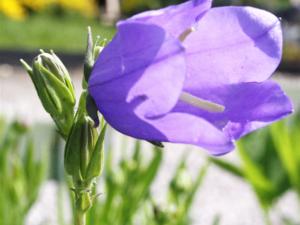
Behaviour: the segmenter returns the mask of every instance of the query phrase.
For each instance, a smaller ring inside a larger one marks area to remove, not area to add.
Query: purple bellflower
[[[252,131],[284,117],[292,112],[292,106],[289,100],[278,85],[269,79],[281,60],[282,50],[282,33],[279,19],[270,13],[263,10],[250,7],[221,7],[211,8],[211,0],[195,0],[162,9],[141,13],[117,24],[118,33],[102,52],[95,64],[89,82],[89,92],[94,99],[99,110],[112,127],[125,134],[136,138],[151,141],[193,144],[207,149],[210,154],[218,155],[224,154],[234,149],[234,141]]]

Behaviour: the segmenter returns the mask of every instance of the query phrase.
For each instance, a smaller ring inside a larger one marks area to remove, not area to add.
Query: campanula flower
[[[290,101],[277,84],[269,79],[277,67],[281,59],[282,49],[282,33],[279,19],[270,13],[263,10],[250,7],[221,7],[211,8],[211,0],[194,0],[178,5],[139,14],[117,24],[118,33],[102,52],[96,62],[89,80],[89,92],[94,99],[99,110],[111,126],[125,134],[140,139],[155,141],[194,144],[207,149],[211,154],[218,155],[224,154],[234,149],[234,141],[254,130],[281,118],[292,112],[292,107]]]

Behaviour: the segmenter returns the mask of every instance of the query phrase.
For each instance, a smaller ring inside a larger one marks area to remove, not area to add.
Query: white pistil
[[[220,113],[224,111],[225,109],[226,108],[222,105],[205,100],[197,97],[188,93],[184,92],[182,92],[179,98],[182,101],[186,103],[206,111]]]
[[[191,27],[182,32],[178,38],[182,43],[188,36],[190,34],[195,31],[197,30],[193,27]]]

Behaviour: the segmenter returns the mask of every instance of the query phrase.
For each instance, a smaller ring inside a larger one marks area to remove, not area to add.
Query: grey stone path
[[[219,213],[222,218],[222,225],[263,225],[263,218],[257,202],[251,189],[247,184],[215,167],[211,167],[199,192],[192,210],[193,225],[210,225],[214,216]],[[21,119],[27,123],[33,123],[39,121],[50,121],[49,117],[43,110],[29,78],[21,68],[0,64],[0,115],[10,119],[17,118]],[[204,151],[191,147],[168,144],[165,150],[165,160],[162,171],[157,179],[153,192],[160,200],[164,199],[164,187],[172,175],[170,172],[176,165],[179,159],[187,150],[190,153],[188,159],[190,170],[194,175],[203,164],[206,156]],[[53,196],[58,188],[54,182],[49,182],[44,185],[38,202],[32,210],[28,219],[28,224],[33,225],[46,224],[51,224],[55,225],[52,214],[56,206],[56,202]],[[299,214],[300,210],[295,194],[290,192],[286,194],[282,200],[277,204],[271,215],[272,219],[274,225],[281,225],[279,218],[283,214],[299,220],[300,218]],[[297,78],[279,74],[276,79],[281,83],[283,87],[294,99],[295,105],[299,105],[300,99],[300,76]],[[80,72],[78,69],[73,71],[74,75],[74,82],[77,89],[77,94],[80,89]],[[224,157],[238,163],[237,154],[233,152]],[[120,145],[120,137],[115,139],[116,145]]]

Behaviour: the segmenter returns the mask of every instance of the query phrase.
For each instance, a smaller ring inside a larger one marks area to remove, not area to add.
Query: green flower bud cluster
[[[94,178],[100,176],[103,165],[103,145],[106,125],[103,125],[99,135],[97,130],[94,126],[94,123],[88,115],[86,109],[87,92],[85,90],[81,96],[78,108],[74,118],[73,124],[66,142],[64,162],[65,168],[67,172],[73,179],[75,196],[76,204],[76,208],[85,212],[92,206],[92,202],[96,195],[92,191]]]
[[[67,70],[64,65],[60,60],[53,52],[49,53],[42,51],[34,60],[31,68],[23,59],[21,62],[33,81],[35,88],[45,110],[50,114],[54,121],[57,126],[58,130],[64,138],[66,138],[71,128],[74,115],[74,107],[76,102],[73,84],[72,85],[71,79]]]
[[[74,221],[76,225],[80,225],[85,224],[85,217],[86,213],[93,204],[93,200],[98,196],[95,189],[95,178],[101,175],[103,164],[103,145],[106,127],[103,120],[101,124],[101,129],[97,129],[99,122],[97,108],[93,99],[88,93],[86,89],[88,80],[95,61],[106,43],[106,40],[100,41],[99,36],[94,44],[90,28],[88,30],[88,45],[84,65],[84,75],[82,83],[83,90],[81,95],[76,113],[75,110],[76,99],[72,82],[69,74],[66,68],[59,58],[53,52],[47,53],[43,51],[35,58],[31,67],[23,60],[20,61],[27,71],[34,84],[35,88],[45,110],[50,114],[56,125],[59,132],[66,141],[64,159],[65,171],[72,177],[73,183],[72,189],[75,195],[75,216]]]

